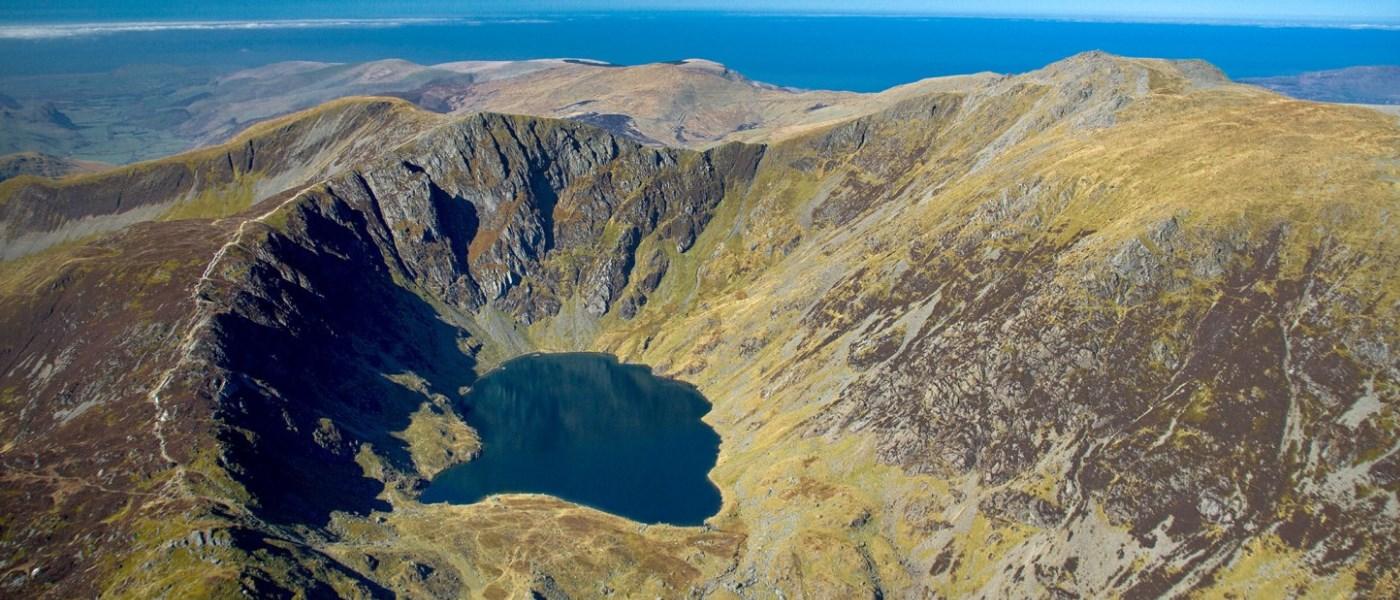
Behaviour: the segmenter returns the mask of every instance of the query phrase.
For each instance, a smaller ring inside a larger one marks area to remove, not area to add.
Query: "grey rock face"
[[[384,508],[374,482],[362,477],[356,454],[367,447],[383,457],[383,484],[412,492],[423,485],[404,440],[389,433],[404,430],[426,401],[438,412],[455,411],[449,399],[471,384],[476,343],[465,330],[443,321],[440,306],[460,316],[495,309],[525,325],[559,313],[565,301],[577,301],[589,319],[609,314],[630,287],[652,291],[667,269],[665,223],[684,222],[701,229],[728,188],[746,186],[762,152],[753,147],[731,146],[704,153],[646,148],[582,124],[482,114],[437,130],[287,201],[272,231],[229,253],[220,270],[238,284],[211,288],[205,301],[213,312],[205,361],[226,373],[229,383],[212,392],[223,432],[220,453],[236,477],[258,501],[260,517],[271,522],[323,524],[335,510],[361,514]],[[654,248],[646,281],[633,285],[637,250],[647,240]],[[412,373],[411,386],[390,378]],[[646,301],[623,303],[630,312]]]
[[[612,250],[606,256],[603,262],[586,284],[583,290],[586,310],[595,317],[601,316],[606,313],[610,304],[626,285],[634,262],[633,256],[640,238],[638,229],[633,227],[628,229],[620,236]]]
[[[627,286],[641,240],[654,233],[672,242],[679,251],[689,247],[730,185],[742,185],[753,173],[762,149],[734,144],[703,153],[645,147],[577,123],[482,114],[428,134],[389,157],[330,182],[331,193],[381,222],[384,230],[372,232],[387,257],[424,290],[462,309],[474,310],[493,303],[527,324],[558,312],[561,298],[578,286],[587,312],[596,317],[605,314]],[[608,251],[596,251],[611,226],[617,237]],[[581,260],[553,260],[566,255],[585,257]],[[511,293],[522,286],[528,293]]]

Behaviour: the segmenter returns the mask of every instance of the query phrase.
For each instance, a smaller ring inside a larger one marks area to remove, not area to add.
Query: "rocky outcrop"
[[[651,258],[647,262],[645,275],[638,282],[633,291],[623,299],[619,307],[619,315],[625,319],[632,319],[648,301],[648,295],[655,291],[666,274],[669,264],[669,257],[662,249],[658,248],[653,251]]]
[[[474,310],[490,304],[506,309],[527,324],[558,313],[560,300],[577,288],[589,314],[600,318],[627,286],[636,261],[634,254],[645,237],[657,237],[683,252],[729,189],[746,185],[756,168],[762,148],[732,145],[701,153],[643,147],[593,128],[571,123],[482,114],[438,130],[391,154],[329,184],[330,193],[383,222],[382,251],[404,270],[404,275],[429,293],[461,309]]]

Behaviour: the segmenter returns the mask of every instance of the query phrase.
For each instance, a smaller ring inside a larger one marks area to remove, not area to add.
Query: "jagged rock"
[[[649,293],[656,290],[666,273],[669,266],[669,259],[665,252],[657,249],[647,261],[647,265],[648,273],[638,282],[638,289],[644,293]]]
[[[627,284],[634,262],[634,254],[640,239],[640,231],[634,227],[626,230],[618,239],[612,251],[606,253],[603,261],[585,284],[583,289],[586,311],[595,316],[600,316],[606,313],[611,302]]]
[[[536,571],[532,577],[530,588],[530,595],[533,600],[569,600],[570,596],[562,590],[552,576],[543,572]]]
[[[633,293],[624,297],[618,305],[618,315],[624,319],[633,319],[649,299],[641,293]]]
[[[1020,491],[1002,491],[982,500],[979,505],[980,510],[1043,529],[1055,527],[1064,519],[1065,513],[1062,509],[1041,498]]]

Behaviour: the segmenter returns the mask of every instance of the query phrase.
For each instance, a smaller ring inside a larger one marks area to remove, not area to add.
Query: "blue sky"
[[[0,0],[0,19],[86,21],[153,19],[345,18],[388,18],[624,10],[710,10],[760,12],[920,13],[927,14],[1106,18],[1130,20],[1199,20],[1388,23],[1400,22],[1400,0],[921,0],[671,0],[387,0],[287,0],[280,2],[242,0],[187,1],[183,0]]]

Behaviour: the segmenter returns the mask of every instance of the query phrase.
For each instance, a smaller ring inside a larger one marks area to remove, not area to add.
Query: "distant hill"
[[[35,152],[23,152],[0,156],[0,181],[23,175],[32,175],[41,177],[56,178],[72,174],[98,172],[111,166],[103,163],[71,159]]]
[[[1359,66],[1342,69],[1302,73],[1298,75],[1242,79],[1243,82],[1261,86],[1300,99],[1344,103],[1390,105],[1400,105],[1400,66]]]
[[[874,112],[917,93],[968,85],[995,77],[987,74],[932,79],[873,94],[789,89],[753,81],[718,63],[695,59],[629,66],[573,59],[510,61],[461,61],[428,66],[392,59],[349,64],[300,61],[276,63],[213,77],[200,71],[174,70],[165,75],[148,69],[123,69],[94,78],[55,76],[11,82],[0,78],[0,89],[26,89],[0,100],[0,152],[36,151],[59,156],[72,156],[120,164],[158,158],[180,150],[224,142],[251,125],[345,96],[395,96],[437,113],[501,112],[576,119],[643,143],[702,148],[727,140],[755,141]]]

